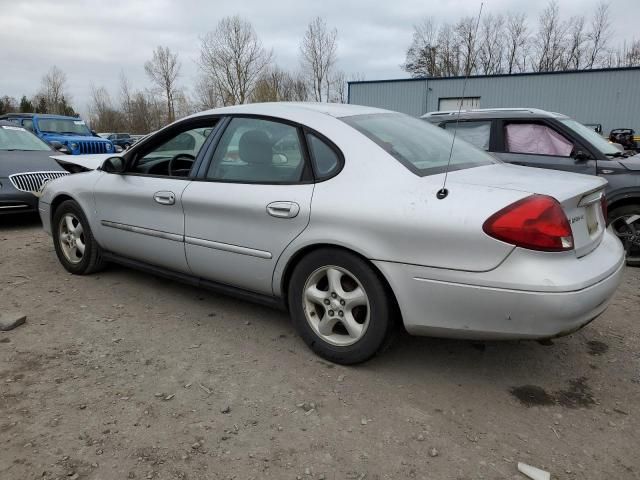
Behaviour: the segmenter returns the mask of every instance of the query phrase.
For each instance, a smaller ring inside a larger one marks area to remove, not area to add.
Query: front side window
[[[230,122],[219,142],[207,173],[207,179],[223,181],[247,183],[293,183],[301,180],[304,167],[304,159],[297,128],[283,123],[261,119],[237,117]]]
[[[445,123],[442,127],[453,134],[456,130],[456,137],[466,141],[486,151],[489,150],[490,143],[491,121],[465,121],[456,123],[454,122]]]
[[[507,152],[556,156],[565,157],[569,157],[574,148],[573,143],[547,125],[535,123],[512,123],[505,126],[505,147]]]
[[[194,127],[174,133],[163,140],[150,143],[147,148],[138,152],[129,170],[134,173],[169,176],[188,176],[191,169],[213,126],[218,121],[213,119],[209,125]]]
[[[421,176],[441,173],[446,170],[451,151],[451,160],[449,170],[456,170],[491,164],[500,162],[485,152],[466,142],[456,142],[452,151],[452,136],[440,128],[432,125],[425,121],[414,118],[407,115],[395,113],[360,115],[341,118],[344,122],[362,133],[416,174]]]
[[[593,129],[586,126],[572,119],[560,119],[559,121],[567,127],[588,140],[592,144],[604,154],[610,156],[619,156],[620,152],[614,145],[600,135]]]
[[[21,127],[15,126],[2,125],[0,128],[0,151],[50,151],[51,149],[48,145],[33,134]]]
[[[85,136],[91,136],[91,133],[83,120],[77,119],[51,118],[40,118],[37,120],[40,131],[44,133],[50,133],[71,134]]]

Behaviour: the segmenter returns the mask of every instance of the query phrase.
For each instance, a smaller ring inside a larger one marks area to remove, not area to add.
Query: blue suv
[[[115,153],[116,149],[112,142],[97,136],[90,130],[81,118],[48,114],[26,113],[11,113],[0,116],[0,120],[7,120],[17,124],[30,131],[60,151],[74,155]]]

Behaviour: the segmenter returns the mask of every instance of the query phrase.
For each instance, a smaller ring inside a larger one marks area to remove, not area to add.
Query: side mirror
[[[101,170],[107,173],[120,174],[124,172],[126,165],[125,160],[121,157],[110,157],[105,160],[101,166]]]
[[[577,151],[573,154],[573,158],[578,161],[584,161],[590,159],[590,157],[587,153],[582,150],[575,150]]]
[[[67,154],[71,153],[67,146],[58,141],[51,141],[50,143],[53,148],[61,153]]]

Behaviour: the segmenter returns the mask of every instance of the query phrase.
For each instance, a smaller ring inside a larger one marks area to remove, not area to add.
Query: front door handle
[[[282,218],[293,218],[297,216],[300,210],[300,208],[298,204],[294,202],[284,201],[277,201],[271,203],[267,205],[267,213],[273,217]]]
[[[153,197],[156,202],[163,205],[171,205],[175,204],[175,193],[168,191],[161,191],[155,193]]]

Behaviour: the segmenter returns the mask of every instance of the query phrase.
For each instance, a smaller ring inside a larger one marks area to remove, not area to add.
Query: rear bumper
[[[618,239],[610,232],[606,232],[600,245],[588,255],[579,259],[562,253],[563,257],[518,249],[498,267],[490,272],[478,273],[456,272],[387,262],[375,262],[389,281],[398,301],[407,331],[411,334],[472,339],[534,339],[566,335],[582,327],[603,313],[621,281],[624,269],[624,251]]]

